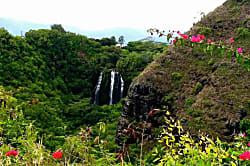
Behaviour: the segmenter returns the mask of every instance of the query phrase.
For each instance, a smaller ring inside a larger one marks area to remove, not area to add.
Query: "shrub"
[[[170,120],[173,119],[167,111],[166,124],[161,134],[159,142],[162,146],[155,148],[153,153],[155,165],[163,166],[164,165],[173,165],[177,166],[186,165],[193,165],[191,166],[200,165],[234,165],[232,166],[241,165],[248,165],[250,162],[250,160],[241,160],[239,155],[242,155],[244,151],[250,150],[250,148],[246,146],[250,138],[235,137],[236,142],[229,144],[222,142],[218,137],[215,141],[202,134],[198,135],[198,139],[196,140],[190,136],[190,134],[184,131],[179,120]]]

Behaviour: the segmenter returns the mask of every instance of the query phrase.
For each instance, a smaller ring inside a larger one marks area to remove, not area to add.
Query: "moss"
[[[162,100],[163,103],[168,103],[166,104],[171,105],[174,101],[176,98],[174,94],[173,93],[169,93],[168,95],[163,97]]]
[[[193,117],[201,117],[203,115],[203,111],[199,109],[189,109],[188,108],[187,113]]]
[[[156,70],[156,69],[160,68],[160,64],[154,64],[153,66],[152,64],[152,69]]]
[[[167,60],[165,60],[164,63],[164,67],[168,67],[171,63],[171,61]]]
[[[244,38],[242,39],[249,38],[250,36],[250,30],[247,28],[246,28],[241,27],[237,28],[237,37],[240,38]]]
[[[212,33],[213,32],[212,28],[204,26],[203,26],[199,28],[199,33],[203,35],[208,35]]]
[[[217,20],[216,18],[216,23],[220,23],[224,21],[220,18],[218,18]]]
[[[191,107],[194,102],[195,104],[196,99],[191,97],[189,98],[187,98],[186,101],[185,107],[186,109]]]
[[[195,122],[199,124],[201,122],[202,118],[200,117],[196,117],[195,120]]]
[[[215,110],[218,110],[220,107],[219,103],[218,105],[217,103],[214,107]]]
[[[209,100],[205,100],[202,102],[205,107],[211,107],[212,106],[212,102]]]
[[[172,75],[173,78],[177,80],[179,80],[183,77],[182,76],[181,74],[177,72],[173,72]]]
[[[193,93],[197,94],[201,91],[203,87],[201,83],[199,82],[197,82],[195,86],[192,91],[193,91]]]
[[[234,6],[230,8],[230,11],[232,14],[236,14],[240,12],[240,7],[238,6]]]

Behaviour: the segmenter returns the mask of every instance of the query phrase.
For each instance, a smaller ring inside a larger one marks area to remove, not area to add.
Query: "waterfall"
[[[94,100],[94,104],[99,104],[99,93],[101,85],[103,73],[101,72],[99,76],[96,88],[95,93]]]
[[[116,72],[112,71],[111,74],[111,81],[110,88],[110,92],[109,97],[110,95],[110,100],[109,105],[113,104],[113,91],[115,79],[115,76]]]
[[[124,82],[121,75],[120,76],[121,86],[120,99],[123,97],[124,83]]]
[[[110,80],[105,76],[109,75],[102,72],[101,72],[98,78],[98,79],[93,96],[92,100],[93,104],[102,105],[107,104],[111,105],[113,104],[117,104],[123,96],[124,88],[124,81],[120,73],[115,71],[111,71],[110,76],[111,74]],[[107,97],[108,92],[109,94],[109,98]]]

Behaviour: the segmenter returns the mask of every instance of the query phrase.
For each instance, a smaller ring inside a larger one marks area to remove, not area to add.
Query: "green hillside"
[[[29,30],[23,37],[13,36],[6,29],[0,29],[0,99],[1,103],[0,116],[0,166],[23,165],[27,166],[54,165],[90,166],[99,165],[115,165],[120,166],[141,165],[233,165],[250,165],[250,78],[249,19],[250,3],[245,0],[227,0],[224,4],[205,16],[187,32],[178,36],[171,39],[173,44],[157,43],[150,41],[136,41],[130,42],[124,47],[120,47],[123,41],[114,37],[98,39],[89,38],[85,36],[66,31],[60,24],[53,24],[50,29]],[[150,32],[169,39],[173,35],[161,32],[156,29],[149,29]],[[117,104],[110,104],[111,98],[116,96],[123,97]],[[113,95],[116,89],[121,90]],[[99,104],[94,104],[97,98]],[[115,77],[114,72],[119,78]]]

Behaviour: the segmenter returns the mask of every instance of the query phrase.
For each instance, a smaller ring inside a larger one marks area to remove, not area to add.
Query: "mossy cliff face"
[[[239,124],[242,119],[250,119],[250,72],[237,63],[234,58],[229,59],[216,54],[212,55],[206,54],[199,50],[195,50],[189,47],[182,48],[170,46],[166,54],[160,57],[152,63],[134,80],[130,86],[128,94],[123,103],[123,112],[122,116],[119,120],[117,129],[118,139],[122,130],[126,128],[132,121],[148,121],[148,114],[152,108],[157,109],[167,105],[172,115],[179,119],[186,130],[195,136],[200,131],[214,137],[219,136],[222,140],[231,141],[234,133],[239,131]],[[237,29],[249,26],[249,22],[245,24],[245,18],[248,16],[247,22],[249,19],[249,13],[250,9],[248,1],[235,1],[230,0],[225,2],[222,6],[218,7],[214,12],[203,18],[201,22],[197,23],[188,33],[195,34],[199,32],[199,28],[205,25],[211,29],[204,35],[214,41],[223,40],[228,46],[231,36],[235,39],[235,47],[241,46],[244,51],[244,55],[249,55],[249,46],[245,43],[249,43],[250,37],[240,36]],[[216,39],[217,26],[222,26],[219,31],[222,35]],[[223,20],[223,24],[219,21],[213,21],[217,14]],[[239,8],[238,13],[232,13],[232,6]],[[223,27],[227,25],[230,26],[232,19],[234,23],[233,27]],[[151,121],[152,126],[157,126],[157,121]],[[232,17],[229,19],[232,14],[240,17]],[[246,34],[249,33],[249,27]]]

